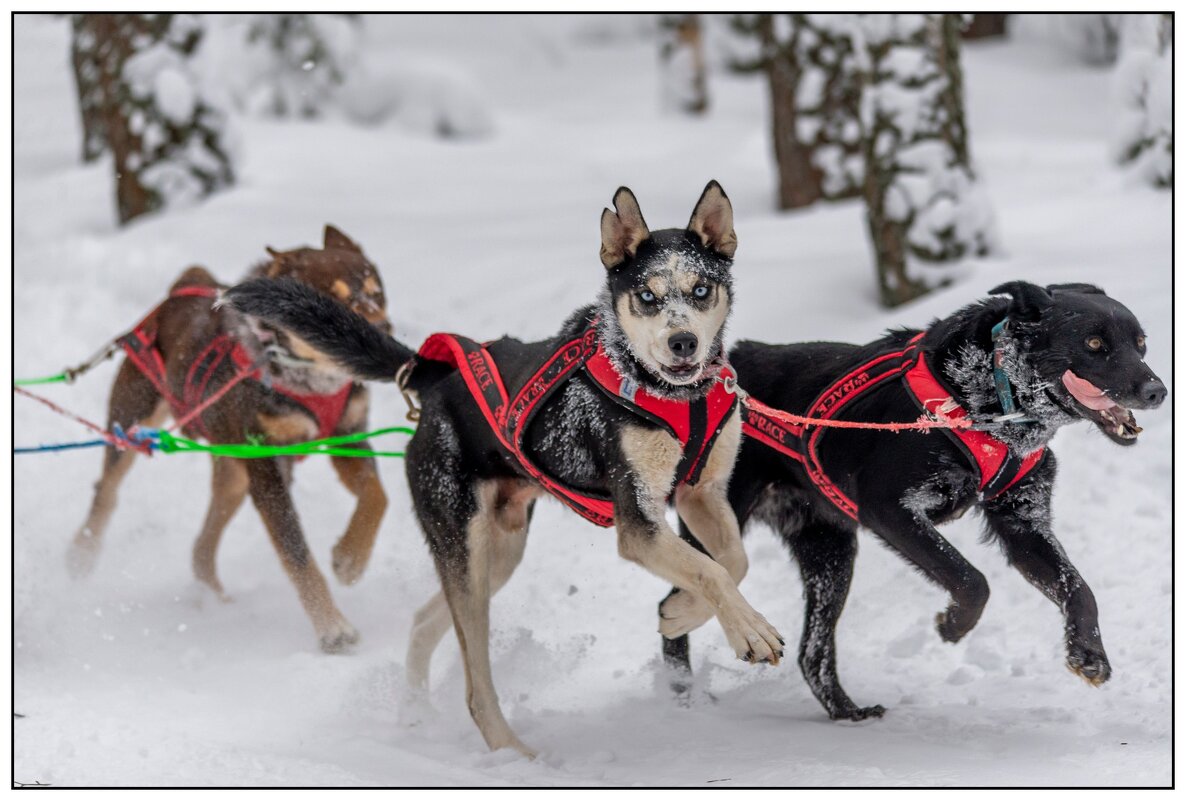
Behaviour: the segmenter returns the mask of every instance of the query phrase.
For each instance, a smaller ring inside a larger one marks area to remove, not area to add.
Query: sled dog
[[[1055,537],[1050,510],[1057,461],[1047,444],[1059,427],[1085,419],[1118,445],[1133,445],[1140,431],[1131,409],[1157,409],[1168,390],[1144,362],[1146,348],[1143,327],[1129,310],[1095,286],[1080,283],[1043,287],[1017,280],[994,289],[991,297],[932,323],[926,331],[901,330],[864,346],[826,342],[784,345],[739,341],[729,357],[751,399],[799,415],[868,422],[912,421],[923,411],[933,416],[967,417],[980,431],[887,432],[788,425],[752,406],[746,409],[745,437],[727,497],[743,529],[752,520],[764,522],[777,532],[799,564],[807,604],[798,662],[810,688],[832,719],[860,719],[883,714],[883,706],[857,706],[839,684],[834,632],[847,596],[855,557],[857,525],[865,526],[950,596],[950,604],[935,619],[942,640],[958,642],[978,621],[990,593],[986,580],[936,529],[974,507],[983,515],[986,536],[1000,544],[1009,563],[1063,611],[1067,667],[1094,686],[1106,682],[1112,671],[1101,640],[1095,597]],[[689,669],[687,637],[663,640],[666,661],[685,675],[675,681],[677,691],[686,690]]]
[[[188,268],[173,285],[167,298],[119,342],[126,355],[112,387],[108,410],[108,428],[158,427],[168,419],[187,420],[181,429],[187,436],[224,444],[258,439],[268,444],[288,444],[367,430],[368,390],[289,332],[215,304],[222,287],[204,267]],[[250,494],[324,650],[334,653],[357,641],[359,634],[336,607],[326,581],[309,551],[289,492],[293,457],[238,459],[215,456],[213,461],[211,502],[192,552],[195,577],[226,600],[216,569],[216,553],[223,531],[246,497]],[[390,331],[379,272],[352,240],[332,226],[325,226],[323,249],[304,247],[287,251],[268,250],[270,258],[249,274],[293,280],[337,307],[355,310],[368,327]],[[372,458],[334,457],[331,461],[341,481],[358,501],[346,531],[333,548],[333,572],[346,585],[358,581],[367,564],[387,502]],[[88,517],[74,537],[66,558],[70,573],[78,579],[93,571],[105,530],[116,505],[119,485],[135,460],[136,452],[108,446]],[[226,393],[202,409],[202,404],[233,381]],[[370,449],[365,441],[353,447]]]
[[[463,653],[469,709],[488,746],[532,754],[508,726],[498,705],[488,654],[490,597],[508,581],[521,558],[534,501],[547,491],[592,521],[616,526],[619,554],[682,588],[683,595],[668,608],[662,631],[674,635],[685,616],[716,615],[738,657],[753,662],[777,662],[783,646],[776,630],[743,599],[736,586],[748,567],[726,491],[742,433],[731,371],[723,359],[722,338],[732,302],[731,271],[736,244],[731,203],[715,180],[703,192],[686,227],[650,232],[633,193],[623,186],[601,218],[601,257],[606,283],[596,303],[574,312],[554,339],[528,343],[506,337],[484,345],[454,335],[434,334],[417,353],[307,288],[291,281],[250,281],[227,292],[231,305],[290,330],[360,379],[391,380],[399,373],[402,388],[420,399],[419,425],[407,451],[406,468],[416,512],[444,590],[417,612],[406,664],[410,685],[425,687],[431,653],[452,622]],[[664,511],[671,496],[708,556],[680,539],[665,520]]]

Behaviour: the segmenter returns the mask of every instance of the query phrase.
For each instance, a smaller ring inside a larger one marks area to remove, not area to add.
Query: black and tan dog
[[[835,343],[772,345],[743,340],[729,354],[749,397],[792,414],[876,423],[912,421],[923,410],[952,418],[964,414],[985,432],[955,435],[795,427],[748,408],[744,441],[728,495],[742,528],[752,519],[769,524],[787,545],[800,567],[807,604],[798,661],[811,690],[833,719],[859,719],[883,714],[882,706],[859,707],[851,701],[838,680],[834,632],[848,592],[855,557],[857,524],[867,527],[951,596],[950,606],[936,618],[941,638],[956,643],[976,625],[989,595],[988,583],[935,528],[974,507],[983,515],[987,536],[999,543],[1010,563],[1064,612],[1067,667],[1095,686],[1108,680],[1111,670],[1100,636],[1095,598],[1053,534],[1050,503],[1057,462],[1045,445],[1061,426],[1086,419],[1118,444],[1132,445],[1139,431],[1130,409],[1155,409],[1166,397],[1166,388],[1143,361],[1146,340],[1141,325],[1127,308],[1086,283],[1043,287],[1015,281],[992,291],[1010,296],[976,303],[932,324],[925,332],[903,330],[864,346]],[[682,672],[689,671],[686,637],[663,641],[667,662]]]
[[[214,304],[222,288],[206,269],[191,266],[174,283],[168,298],[120,342],[127,354],[112,387],[108,412],[108,427],[160,426],[170,415],[182,420],[214,393],[250,370],[250,379],[237,381],[223,396],[191,418],[181,429],[190,437],[204,437],[213,443],[242,443],[255,438],[270,444],[288,444],[367,430],[368,390],[290,333]],[[289,491],[293,458],[285,457],[240,460],[214,456],[211,503],[192,553],[195,576],[225,599],[214,561],[222,533],[248,493],[256,506],[325,651],[335,652],[356,641],[359,635],[336,606],[305,541]],[[292,278],[345,308],[355,309],[370,324],[389,331],[382,283],[375,267],[353,241],[332,226],[326,226],[323,249],[268,250],[271,259],[253,270],[250,275]],[[347,529],[333,549],[333,570],[344,584],[357,582],[367,564],[387,502],[372,458],[331,457],[335,471],[359,501]],[[82,578],[93,570],[103,535],[116,504],[118,487],[135,459],[135,452],[108,447],[88,518],[74,538],[66,560],[73,576]]]
[[[740,440],[741,422],[727,367],[721,363],[723,329],[731,306],[730,272],[736,244],[730,202],[715,181],[704,190],[686,229],[649,230],[631,191],[622,187],[613,198],[616,211],[603,212],[601,259],[606,269],[606,284],[598,304],[578,310],[554,339],[529,344],[505,337],[485,346],[450,335],[433,335],[415,358],[411,350],[294,282],[253,281],[228,291],[228,303],[291,330],[362,378],[389,380],[412,363],[405,389],[418,395],[421,405],[418,430],[407,451],[407,471],[416,512],[433,556],[444,591],[418,612],[409,647],[408,676],[413,685],[426,685],[431,652],[453,623],[465,663],[469,710],[489,746],[532,753],[510,729],[501,712],[491,675],[488,649],[490,596],[509,580],[522,555],[533,503],[546,489],[596,523],[617,526],[619,554],[683,588],[688,611],[706,607],[719,619],[736,654],[747,661],[777,661],[783,645],[776,631],[743,599],[736,586],[747,567],[726,489]],[[664,509],[673,493],[677,507],[713,561],[680,539],[665,520]]]

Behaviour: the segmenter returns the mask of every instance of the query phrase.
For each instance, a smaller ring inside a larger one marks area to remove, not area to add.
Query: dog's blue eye
[[[709,287],[704,285],[698,285],[693,290],[693,295],[695,298],[702,299],[707,297],[710,291]]]
[[[655,302],[656,296],[652,292],[648,290],[644,290],[639,296],[641,300],[645,303],[649,304]]]

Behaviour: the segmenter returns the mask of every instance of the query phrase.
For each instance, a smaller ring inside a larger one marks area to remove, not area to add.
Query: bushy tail
[[[255,317],[292,332],[360,379],[392,381],[397,370],[415,355],[411,349],[377,329],[364,318],[333,299],[296,280],[289,278],[270,279],[260,278],[248,280],[226,291],[223,302],[243,313]]]

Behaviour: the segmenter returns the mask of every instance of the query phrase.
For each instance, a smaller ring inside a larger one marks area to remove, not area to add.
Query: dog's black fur
[[[470,710],[491,749],[508,746],[530,754],[502,719],[488,671],[488,598],[508,579],[519,559],[539,486],[493,434],[457,370],[437,362],[418,360],[405,386],[421,400],[419,427],[407,450],[406,467],[415,509],[436,564],[447,607],[439,595],[418,613],[409,653],[409,684],[427,683],[428,657],[453,618],[465,659]],[[687,400],[704,396],[712,386],[731,297],[730,270],[736,241],[729,202],[716,182],[708,184],[687,228],[649,232],[632,194],[623,187],[615,197],[616,213],[606,210],[602,219],[602,260],[608,276],[600,301],[573,314],[556,337],[532,344],[504,337],[488,345],[512,396],[560,346],[576,337],[596,318],[601,339],[617,369],[655,395]],[[526,451],[547,475],[583,492],[613,500],[620,554],[711,600],[739,656],[776,662],[782,651],[777,633],[737,594],[732,574],[681,541],[663,520],[664,501],[671,490],[680,447],[662,428],[633,414],[608,397],[581,371],[543,402],[527,432]],[[411,349],[363,324],[356,315],[293,282],[254,281],[229,290],[227,302],[244,312],[283,326],[360,377],[389,381],[413,356]],[[739,422],[714,447],[726,454],[718,467],[709,466],[691,495],[708,493],[712,541],[732,538],[729,548],[744,555],[724,491],[740,439]],[[656,357],[666,342],[674,343],[666,356]],[[675,442],[675,462],[663,462]],[[660,376],[669,367],[674,382]],[[693,329],[704,335],[687,340]]]
[[[1064,612],[1067,666],[1092,684],[1103,684],[1112,673],[1099,633],[1096,600],[1052,532],[1050,500],[1057,465],[1052,453],[1017,485],[993,501],[979,503],[977,475],[957,446],[944,435],[839,429],[830,431],[820,445],[824,469],[859,506],[861,522],[952,597],[949,607],[937,616],[937,629],[944,641],[957,642],[977,623],[989,595],[987,580],[941,536],[936,527],[976,506],[984,517],[987,536],[998,541],[1010,563]],[[992,292],[1011,296],[978,302],[931,324],[921,344],[936,372],[975,421],[986,424],[1003,412],[992,380],[993,327],[1008,315],[1009,323],[1000,344],[1019,408],[1035,421],[993,428],[994,435],[1024,453],[1046,443],[1060,426],[1082,419],[1090,420],[1113,441],[1130,446],[1139,430],[1126,408],[1106,414],[1083,407],[1061,383],[1065,370],[1089,381],[1121,407],[1151,409],[1162,403],[1167,390],[1144,362],[1144,331],[1132,313],[1097,287],[1078,283],[1044,288],[1017,280]],[[800,567],[807,606],[798,662],[811,690],[833,719],[860,719],[883,714],[882,706],[859,707],[851,701],[838,680],[834,632],[848,592],[857,548],[856,525],[819,493],[799,463],[747,437],[730,485],[729,498],[743,529],[751,518],[769,524],[787,545]],[[902,330],[864,346],[836,343],[770,345],[743,340],[729,354],[741,384],[752,396],[773,407],[800,414],[835,380],[878,354],[904,346],[918,331]],[[854,401],[844,412],[845,419],[872,422],[912,421],[919,409],[898,381]],[[686,637],[663,641],[666,661],[684,674],[690,672]],[[686,675],[673,687],[686,692]]]

